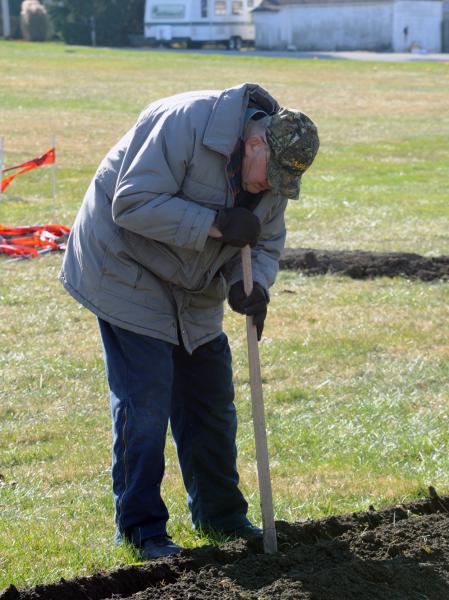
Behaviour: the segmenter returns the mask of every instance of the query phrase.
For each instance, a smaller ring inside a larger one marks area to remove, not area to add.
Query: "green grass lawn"
[[[430,255],[449,254],[448,199],[449,72],[446,65],[427,63],[366,63],[92,49],[57,45],[0,42],[0,136],[4,138],[7,167],[47,151],[53,131],[57,136],[58,190],[56,221],[70,225],[98,162],[150,100],[191,88],[223,88],[245,81],[259,81],[285,105],[301,107],[318,123],[322,146],[316,163],[304,179],[301,199],[288,207],[289,246],[386,251],[410,251]],[[389,279],[358,281],[330,276],[310,278],[282,272],[272,291],[269,317],[260,347],[276,518],[290,521],[399,502],[422,495],[430,483],[447,493],[449,465],[449,405],[448,284]],[[0,590],[11,582],[20,587],[84,574],[136,561],[131,549],[113,547],[113,512],[110,485],[110,416],[100,348],[94,316],[71,300],[56,280],[61,256],[51,254],[37,260],[10,264],[0,259]],[[243,318],[226,310],[225,324],[234,354],[236,400],[240,417],[238,440],[242,487],[249,501],[251,518],[260,521]],[[0,223],[11,225],[52,222],[51,175],[48,166],[17,178],[0,200]],[[171,513],[170,533],[187,547],[201,544],[191,529],[173,443],[169,439],[164,494]]]

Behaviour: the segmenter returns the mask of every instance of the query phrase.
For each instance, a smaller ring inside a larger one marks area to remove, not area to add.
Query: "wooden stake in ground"
[[[57,223],[56,216],[56,167],[57,169],[56,160],[56,136],[54,132],[52,135],[52,146],[50,146],[54,149],[55,155],[55,159],[52,165],[52,189],[53,209],[53,223]]]
[[[0,200],[2,196],[2,183],[3,175],[4,155],[4,140],[1,136],[0,141]]]
[[[246,316],[248,353],[252,406],[252,415],[255,434],[256,456],[261,506],[263,526],[263,536],[264,552],[269,554],[277,552],[277,543],[274,517],[271,482],[269,467],[268,451],[263,398],[258,344],[256,327],[253,323],[251,316]],[[251,259],[251,250],[249,246],[245,246],[241,251],[244,282],[244,289],[247,296],[251,293],[253,286]]]

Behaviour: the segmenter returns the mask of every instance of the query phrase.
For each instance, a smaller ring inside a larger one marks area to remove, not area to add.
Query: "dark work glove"
[[[231,286],[228,296],[228,301],[231,308],[238,313],[252,316],[253,323],[256,327],[257,331],[257,339],[260,341],[262,334],[265,320],[267,313],[267,305],[269,302],[269,296],[267,290],[258,283],[254,281],[252,293],[246,297],[243,281],[239,281]]]
[[[242,207],[234,207],[220,210],[214,223],[215,227],[222,233],[222,241],[227,244],[238,247],[243,247],[248,244],[254,247],[260,234],[261,228],[260,222],[257,216],[247,209]]]

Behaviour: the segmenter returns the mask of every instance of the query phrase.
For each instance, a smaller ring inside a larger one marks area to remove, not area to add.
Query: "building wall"
[[[430,52],[437,52],[441,50],[442,2],[433,0],[374,0],[369,3],[352,3],[285,5],[277,12],[254,12],[254,18],[256,29],[256,47],[263,49],[285,49],[289,48],[307,51],[345,50],[398,51],[408,51],[413,41]]]
[[[391,49],[392,41],[391,33],[393,14],[393,2],[373,1],[372,3],[326,4],[286,5],[277,13],[254,12],[256,28],[256,45],[261,48],[287,48],[294,45],[298,50],[312,51],[317,50],[350,50],[354,49],[381,50]]]
[[[270,12],[257,13],[253,13],[255,26],[255,42],[256,48],[263,49],[284,49],[288,47],[290,43],[289,39],[290,37],[289,29],[286,25],[285,15],[282,11],[274,13]]]
[[[417,50],[432,52],[441,52],[442,40],[443,2],[419,0],[398,0],[394,6],[393,31],[393,50],[397,52],[409,51],[412,46]]]

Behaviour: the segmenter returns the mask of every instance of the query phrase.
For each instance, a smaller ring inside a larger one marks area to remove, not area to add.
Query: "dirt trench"
[[[331,251],[306,248],[286,248],[280,262],[281,269],[298,271],[308,275],[335,274],[345,275],[357,279],[365,279],[383,276],[400,276],[424,281],[443,280],[449,280],[449,256],[424,257],[418,254],[397,252],[389,253],[379,253],[356,250],[352,251]]]
[[[279,552],[274,555],[263,555],[262,542],[259,538],[230,542],[220,547],[207,546],[183,551],[180,555],[104,573],[20,591],[12,585],[0,594],[1,600],[257,600],[449,600],[449,496],[438,496],[433,488],[429,488],[429,497],[413,503],[394,506],[377,511],[372,507],[367,511],[296,523],[277,522]]]

